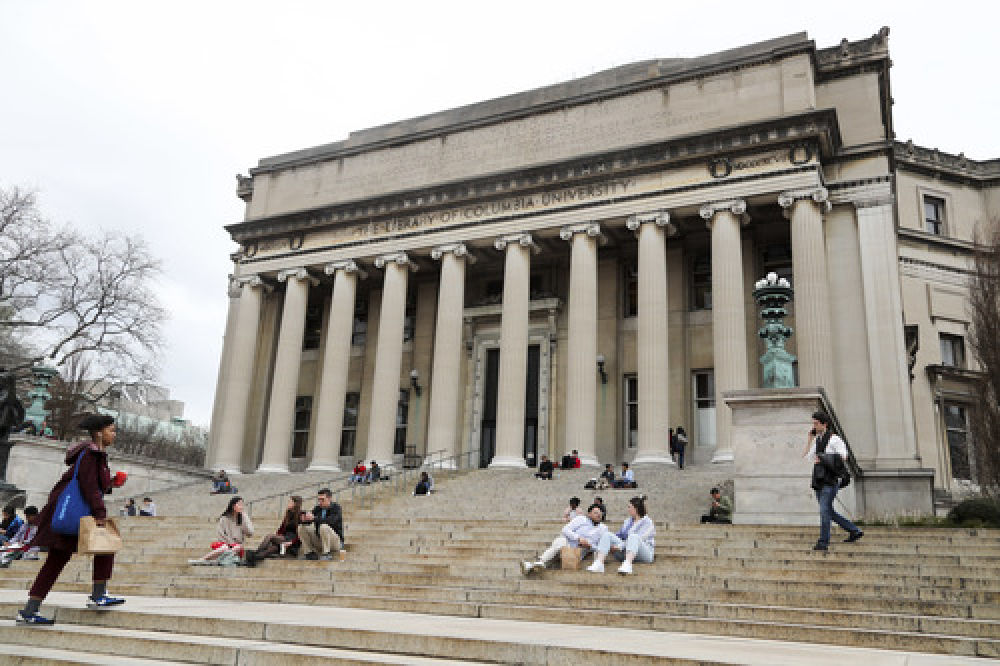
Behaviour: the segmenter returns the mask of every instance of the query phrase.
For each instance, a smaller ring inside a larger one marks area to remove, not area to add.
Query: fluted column
[[[565,414],[565,436],[568,448],[576,448],[582,464],[596,466],[599,462],[596,455],[597,335],[597,241],[602,233],[599,224],[581,224],[561,228],[560,237],[571,243],[570,279],[568,323],[567,394]]]
[[[408,272],[413,266],[407,254],[400,252],[381,256],[375,259],[376,268],[384,269],[384,279],[382,299],[380,310],[368,438],[368,458],[376,460],[380,465],[393,465],[396,418],[400,387],[400,378]]]
[[[324,269],[325,274],[334,276],[334,282],[329,315],[325,335],[324,351],[319,390],[316,403],[317,411],[313,452],[308,471],[321,470],[339,471],[339,451],[342,432],[344,409],[350,365],[350,355],[357,281],[359,276],[366,277],[364,273],[352,259],[330,263]]]
[[[494,244],[496,249],[505,252],[505,263],[498,388],[496,451],[490,467],[525,467],[524,450],[525,413],[530,285],[530,251],[535,247],[530,234],[515,234],[497,239]]]
[[[740,232],[741,221],[745,219],[746,203],[742,200],[706,204],[699,211],[711,231],[712,303],[714,373],[716,394],[716,448],[712,462],[728,462],[734,460],[730,438],[731,411],[722,398],[722,392],[748,388],[747,350],[742,251]]]
[[[428,421],[427,450],[438,449],[443,451],[442,456],[446,458],[459,452],[458,414],[462,381],[460,376],[462,352],[464,289],[467,249],[464,244],[458,243],[432,248],[431,258],[441,261],[441,268],[431,376],[431,389]]]
[[[277,276],[279,281],[287,282],[279,332],[262,459],[257,472],[287,472],[292,443],[296,401],[309,285],[316,282],[304,267],[281,270]]]
[[[227,317],[219,366],[208,439],[206,455],[206,469],[218,469],[219,447],[219,436],[222,426],[222,415],[224,410],[226,393],[229,387],[229,377],[233,347],[234,332],[236,327],[239,309],[240,286],[231,275],[229,279]]]
[[[795,295],[795,324],[797,345],[796,350],[799,363],[799,385],[804,386],[824,387],[830,396],[834,396],[834,373],[830,299],[822,208],[829,209],[827,190],[823,187],[807,191],[787,192],[779,195],[778,202],[791,222],[791,237]]]
[[[665,237],[668,232],[674,233],[674,228],[666,211],[631,216],[626,222],[626,227],[638,234],[638,334],[637,338],[638,382],[638,449],[633,463],[674,464],[669,452],[669,399],[667,279]]]
[[[246,420],[261,311],[262,291],[269,288],[257,274],[236,278],[234,282],[240,290],[238,310],[231,338],[227,342],[230,366],[226,373],[226,384],[220,388],[223,402],[219,419],[215,456],[213,467],[233,473],[240,473],[244,442]]]

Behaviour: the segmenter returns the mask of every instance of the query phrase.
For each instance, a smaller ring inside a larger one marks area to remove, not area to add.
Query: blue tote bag
[[[50,527],[57,533],[69,536],[74,536],[79,534],[80,517],[91,515],[90,507],[83,497],[78,479],[78,474],[80,463],[87,451],[83,450],[79,455],[74,469],[74,474],[67,485],[57,498]]]

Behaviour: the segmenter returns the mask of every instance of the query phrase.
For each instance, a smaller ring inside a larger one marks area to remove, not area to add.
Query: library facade
[[[668,429],[684,426],[695,461],[740,465],[738,402],[767,398],[759,357],[766,349],[752,292],[758,279],[773,272],[795,288],[788,318],[796,391],[834,414],[867,483],[867,507],[895,508],[871,498],[896,493],[920,507],[976,472],[966,425],[974,403],[974,368],[963,347],[968,324],[964,303],[974,225],[999,210],[1000,163],[967,159],[893,140],[888,29],[868,39],[818,49],[804,32],[703,57],[639,62],[563,83],[352,133],[346,140],[263,159],[237,182],[246,218],[226,228],[235,242],[227,321],[206,464],[233,471],[293,472],[305,469],[348,469],[361,459],[397,466],[432,457],[479,466],[526,467],[575,449],[584,463],[671,464]],[[809,420],[793,425],[803,444]]]

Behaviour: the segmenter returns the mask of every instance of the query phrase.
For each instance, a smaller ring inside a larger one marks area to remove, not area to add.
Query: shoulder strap
[[[824,454],[827,447],[832,434],[831,430],[827,429],[819,438],[817,442],[816,449],[816,454]]]
[[[77,458],[74,469],[74,473],[72,478],[75,479],[78,477],[78,472],[80,464],[83,458],[87,451],[87,448],[83,448]]]

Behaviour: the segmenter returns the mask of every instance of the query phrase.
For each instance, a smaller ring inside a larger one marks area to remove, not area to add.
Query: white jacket
[[[606,525],[600,523],[595,525],[589,517],[590,516],[582,515],[574,518],[562,528],[561,534],[571,546],[577,547],[581,538],[586,538],[592,547],[596,547],[603,533],[608,531]]]

